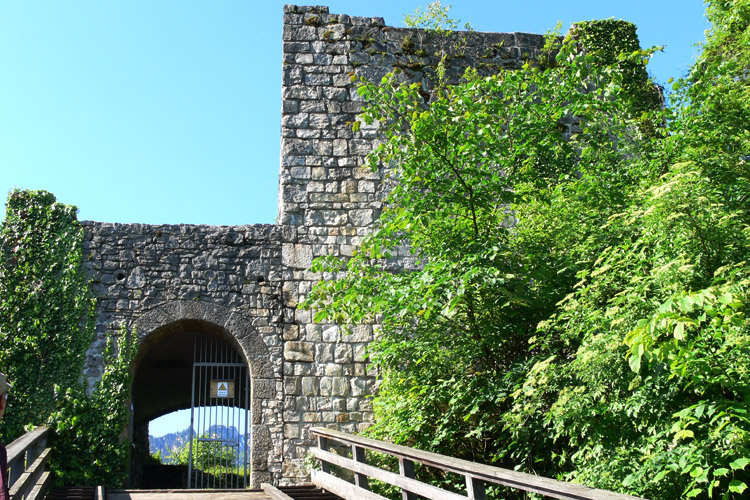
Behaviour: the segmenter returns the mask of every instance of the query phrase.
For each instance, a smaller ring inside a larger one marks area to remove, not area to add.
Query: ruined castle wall
[[[231,226],[114,224],[85,221],[84,262],[89,274],[97,300],[96,337],[86,356],[85,374],[90,391],[102,375],[102,356],[107,338],[117,334],[121,326],[136,327],[139,336],[146,342],[149,334],[184,320],[206,322],[232,334],[251,365],[255,396],[253,401],[254,479],[256,484],[279,479],[281,472],[283,435],[281,405],[283,375],[281,371],[283,315],[281,296],[281,229],[274,225]]]
[[[377,139],[376,128],[364,126],[356,133],[351,127],[362,104],[351,75],[377,82],[386,74],[397,69],[400,80],[421,83],[425,99],[430,98],[438,62],[446,53],[447,79],[455,83],[469,65],[483,74],[520,67],[525,60],[539,57],[545,38],[539,35],[466,32],[440,37],[421,30],[387,27],[382,18],[354,17],[329,13],[327,8],[288,6],[284,8],[281,157],[278,224],[284,228],[282,250],[284,302],[284,477],[289,483],[305,476],[304,459],[311,443],[307,430],[312,426],[330,426],[353,433],[367,427],[374,420],[368,397],[375,391],[375,374],[367,371],[365,349],[373,334],[372,326],[356,326],[351,334],[342,334],[337,325],[312,323],[311,312],[295,308],[320,277],[307,271],[313,258],[324,255],[349,256],[379,216],[384,191],[383,172],[361,167]]]

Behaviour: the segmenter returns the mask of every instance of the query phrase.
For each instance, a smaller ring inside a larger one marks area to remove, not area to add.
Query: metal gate
[[[188,488],[246,488],[249,482],[248,469],[250,458],[250,380],[247,367],[235,349],[221,338],[210,336],[202,336],[195,339],[194,352],[188,472]]]

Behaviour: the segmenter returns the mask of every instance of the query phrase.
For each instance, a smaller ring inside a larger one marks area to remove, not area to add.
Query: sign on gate
[[[211,380],[211,392],[210,397],[215,398],[234,398],[234,389],[235,383],[231,380]]]

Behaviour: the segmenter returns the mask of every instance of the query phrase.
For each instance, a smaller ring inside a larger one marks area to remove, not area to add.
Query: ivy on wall
[[[645,64],[648,63],[647,52],[642,51],[640,45],[635,24],[622,20],[610,19],[579,22],[573,24],[570,31],[571,37],[579,43],[583,49],[594,57],[597,65],[604,66],[616,65],[622,81],[622,86],[629,99],[631,113],[635,116],[645,112],[660,109],[663,104],[661,90],[649,80]],[[644,53],[640,61],[620,55],[638,52]]]
[[[130,383],[128,371],[137,337],[124,331],[106,347],[104,375],[90,398],[86,396],[81,380],[85,354],[94,337],[95,303],[82,262],[83,256],[82,244],[84,232],[76,217],[76,207],[60,204],[50,192],[15,190],[9,194],[5,219],[0,227],[0,371],[6,372],[13,383],[8,409],[0,425],[0,438],[6,443],[20,436],[31,427],[48,424],[55,434],[50,465],[58,485],[122,485],[127,470],[128,447],[124,432],[129,417],[128,406]]]
[[[110,339],[104,354],[104,373],[91,397],[87,397],[80,386],[68,389],[61,397],[57,409],[50,417],[56,426],[55,452],[50,461],[50,470],[54,470],[58,485],[103,485],[107,487],[121,487],[126,484],[129,459],[129,441],[124,433],[130,419],[129,404],[130,385],[129,366],[137,351],[137,335],[122,328],[116,339]]]
[[[89,291],[87,278],[82,265],[82,249],[83,229],[76,219],[76,207],[60,204],[50,192],[15,190],[9,194],[4,222],[0,231],[0,370],[6,371],[14,385],[9,401],[9,406],[0,426],[0,436],[6,443],[24,433],[24,427],[46,424],[55,407],[59,394],[79,384],[85,353],[93,338],[95,302]]]

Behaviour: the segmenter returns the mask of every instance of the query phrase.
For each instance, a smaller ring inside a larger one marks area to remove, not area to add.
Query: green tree
[[[379,321],[381,328],[369,356],[379,369],[383,380],[374,403],[377,419],[371,433],[415,446],[475,460],[520,467],[554,476],[558,472],[548,452],[562,447],[543,438],[512,441],[503,419],[512,402],[512,395],[529,367],[529,345],[539,324],[554,312],[556,305],[577,282],[576,272],[594,261],[607,242],[601,227],[627,204],[626,189],[642,178],[641,165],[631,160],[639,155],[637,131],[629,120],[629,102],[622,89],[622,74],[616,68],[596,64],[594,56],[580,52],[573,40],[550,40],[558,63],[542,69],[532,62],[520,69],[481,79],[469,70],[463,83],[443,88],[428,107],[415,86],[397,83],[396,77],[387,77],[378,85],[362,81],[358,92],[369,102],[361,117],[367,123],[378,121],[385,139],[370,156],[371,166],[392,165],[388,173],[395,181],[376,229],[351,260],[321,259],[312,270],[342,274],[338,279],[319,282],[305,304],[317,309],[316,319],[348,323]],[[392,256],[411,253],[416,265],[394,274]],[[548,457],[542,462],[526,461],[528,457]]]
[[[750,221],[748,217],[748,171],[750,107],[750,1],[709,2],[708,15],[713,24],[700,57],[688,78],[675,83],[675,114],[652,162],[662,175],[642,185],[632,194],[628,209],[610,220],[608,227],[620,241],[601,253],[596,265],[581,273],[578,288],[565,299],[555,316],[540,329],[540,339],[572,338],[575,349],[568,352],[552,349],[539,353],[535,368],[518,394],[512,417],[515,423],[531,420],[558,439],[566,439],[575,445],[570,456],[573,479],[612,488],[624,487],[650,498],[743,498],[747,493],[750,452],[748,406],[750,391],[747,307]]]
[[[370,433],[422,448],[652,498],[743,498],[747,493],[749,463],[750,325],[747,319],[750,249],[750,168],[750,1],[708,1],[713,27],[690,77],[675,83],[674,110],[653,111],[649,87],[632,79],[642,72],[642,51],[577,51],[565,41],[552,67],[541,69],[528,65],[519,71],[447,86],[428,108],[411,88],[386,77],[379,86],[363,82],[359,92],[369,103],[361,119],[380,123],[385,140],[370,157],[374,169],[388,164],[395,186],[387,199],[380,224],[351,260],[322,259],[313,269],[331,273],[310,293],[306,305],[317,309],[317,320],[352,323],[377,321],[383,325],[369,353],[383,379],[374,403],[377,421]],[[572,116],[580,118],[580,129],[568,138],[556,128]],[[392,257],[413,253],[415,265],[396,274]],[[595,29],[593,38],[609,40]]]
[[[221,471],[232,471],[237,465],[237,450],[223,442],[217,441],[208,441],[204,439],[216,438],[212,435],[208,434],[198,438],[194,438],[171,452],[168,458],[169,462],[186,466],[190,464],[190,454],[192,449],[193,458],[192,465],[193,469],[214,473]]]

